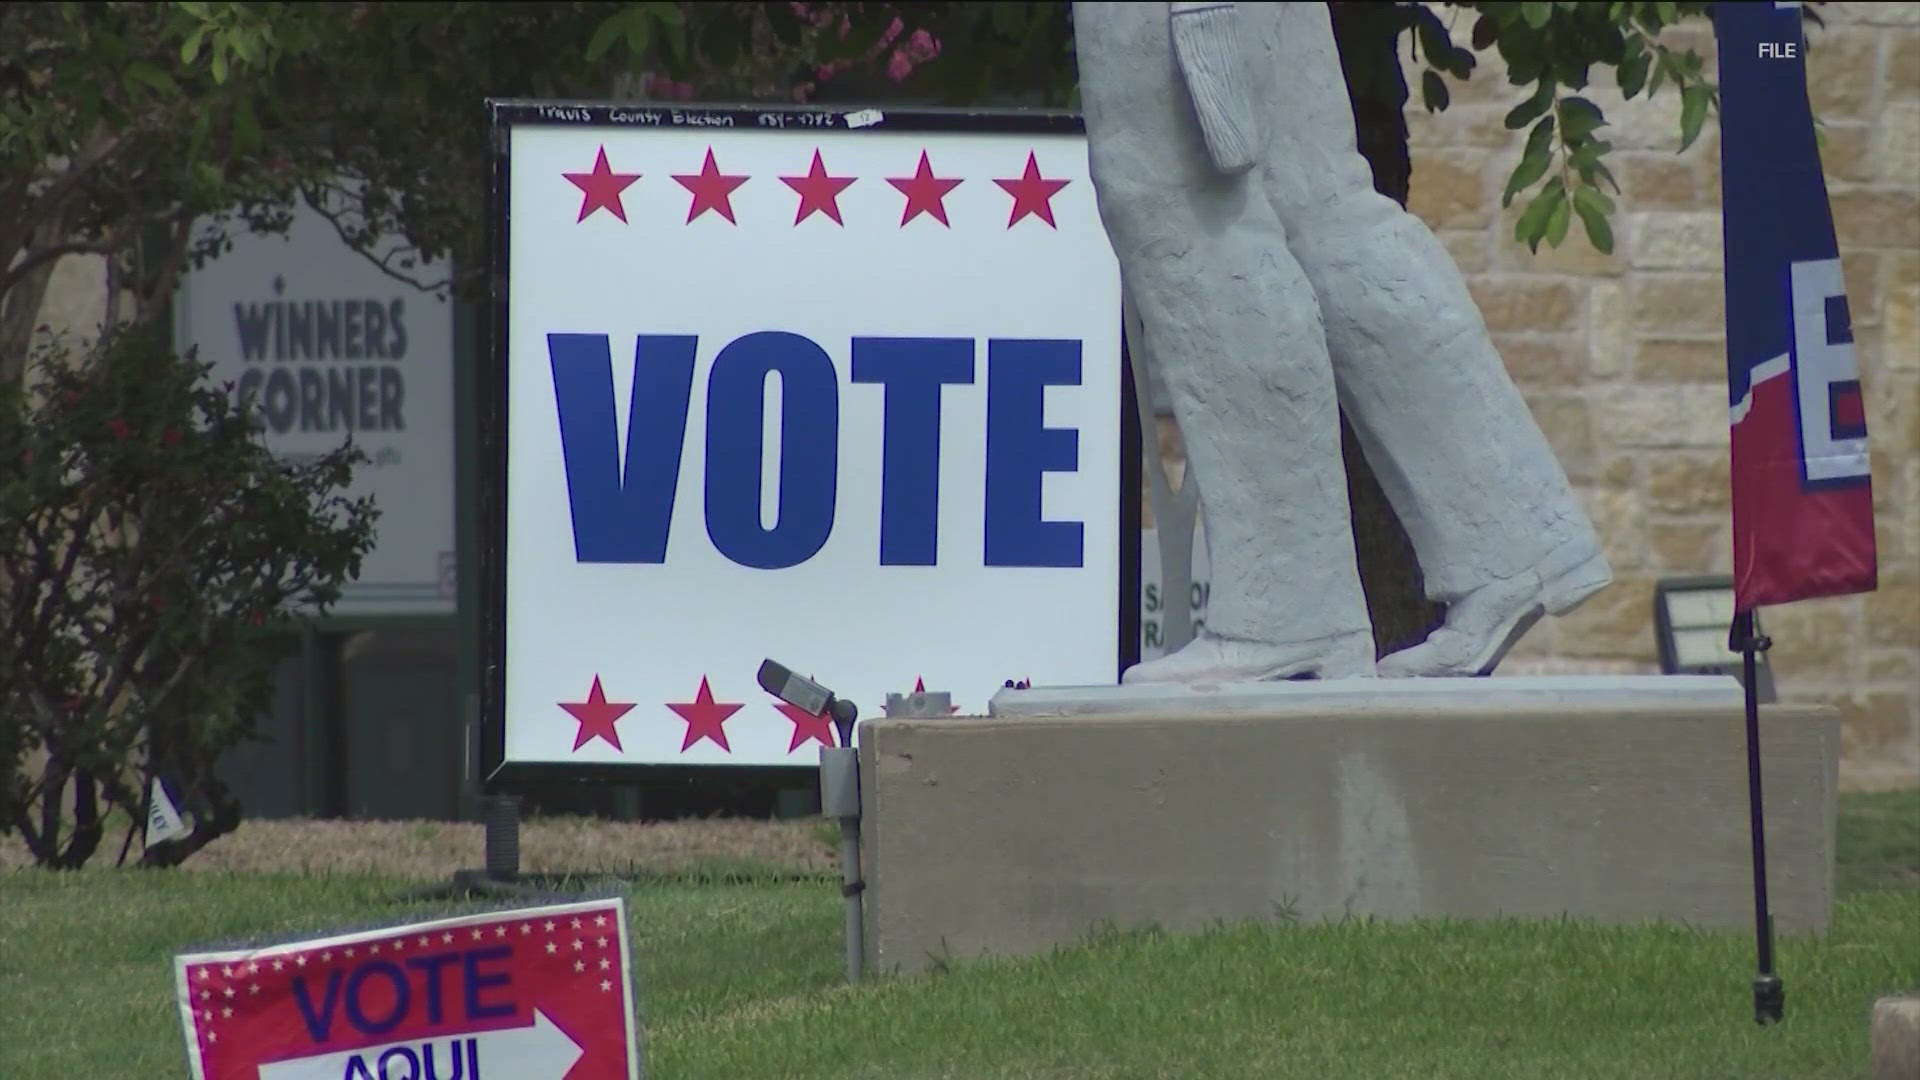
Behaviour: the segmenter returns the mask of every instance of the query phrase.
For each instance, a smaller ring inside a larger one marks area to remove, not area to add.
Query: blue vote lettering
[[[496,1019],[515,1015],[519,1006],[501,996],[511,993],[511,972],[498,966],[512,957],[512,945],[498,944],[487,947],[414,956],[402,963],[371,958],[350,969],[329,971],[317,1004],[307,975],[295,977],[292,987],[295,1004],[311,1040],[317,1043],[330,1039],[336,1014],[343,1015],[354,1031],[363,1036],[377,1036],[393,1030],[415,1012],[416,1004],[424,1010],[426,1022],[437,1024],[447,1018],[449,995],[443,991],[443,971],[458,970],[461,987],[458,999],[467,1021]]]
[[[1078,385],[1081,380],[1080,342],[1053,340],[996,340],[989,343],[984,558],[988,566],[1081,567],[1084,527],[1080,522],[1046,521],[1041,518],[1042,477],[1045,472],[1078,469],[1077,431],[1044,427],[1044,387],[1052,385]]]
[[[813,341],[791,333],[763,332],[746,335],[727,345],[715,359],[708,382],[705,497],[707,532],[716,549],[738,564],[759,569],[782,569],[807,561],[825,544],[833,527],[838,471],[838,380],[830,357]],[[770,530],[761,525],[764,389],[768,375],[777,372],[781,380],[780,458],[777,523]]]
[[[806,562],[822,549],[835,527],[839,473],[839,384],[834,364],[820,345],[799,334],[767,330],[743,336],[720,349],[707,378],[705,528],[715,549],[739,566],[779,570]],[[689,417],[696,337],[640,334],[634,346],[632,399],[625,447],[618,444],[609,337],[603,334],[549,333],[548,339],[577,562],[659,564],[665,561]],[[1044,426],[1044,388],[1081,384],[1081,344],[1073,339],[989,339],[983,559],[991,567],[1080,567],[1084,556],[1084,523],[1042,519],[1043,474],[1078,470],[1078,431]],[[879,564],[920,566],[937,564],[943,388],[975,382],[974,340],[965,338],[855,337],[852,344],[851,382],[880,385],[883,398]],[[770,528],[761,521],[764,412],[768,376],[781,378],[777,518]]]
[[[970,339],[907,338],[853,338],[851,381],[884,386],[880,558],[881,565],[935,565],[937,561],[939,463],[942,387],[951,384],[972,384],[974,377],[974,342]]]
[[[577,561],[591,563],[657,563],[664,562],[685,433],[696,342],[691,336],[639,336],[635,346],[630,417],[622,470],[619,465],[609,343],[606,335],[548,334]]]

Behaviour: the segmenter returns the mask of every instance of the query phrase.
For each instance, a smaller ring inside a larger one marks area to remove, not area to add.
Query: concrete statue
[[[1124,682],[1196,683],[1311,678],[1485,674],[1540,615],[1565,613],[1611,580],[1594,531],[1490,340],[1456,266],[1422,222],[1373,189],[1368,163],[1357,153],[1350,106],[1325,4],[1074,3],[1081,90],[1098,206],[1199,479],[1213,581],[1207,628],[1179,652],[1129,669]],[[1431,598],[1448,604],[1447,621],[1423,643],[1376,661],[1348,514],[1336,402],[1345,406],[1367,457],[1411,539]]]

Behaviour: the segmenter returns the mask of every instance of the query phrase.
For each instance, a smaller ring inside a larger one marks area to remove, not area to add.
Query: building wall
[[[1677,154],[1679,97],[1670,90],[1625,102],[1605,70],[1590,95],[1610,120],[1611,166],[1621,186],[1614,253],[1598,254],[1576,224],[1563,247],[1533,255],[1511,235],[1522,201],[1503,211],[1499,197],[1527,132],[1507,132],[1501,118],[1527,94],[1507,83],[1497,55],[1481,55],[1481,66],[1441,115],[1411,110],[1412,209],[1438,231],[1462,268],[1503,355],[1596,523],[1617,577],[1614,585],[1567,618],[1543,620],[1518,647],[1504,671],[1657,671],[1652,613],[1654,583],[1664,577],[1731,571],[1718,136],[1712,120],[1694,146]],[[1768,608],[1761,613],[1782,698],[1837,704],[1844,717],[1844,777],[1851,786],[1920,782],[1920,336],[1920,2],[1822,4],[1826,28],[1810,27],[1809,80],[1816,115],[1826,128],[1823,152],[1869,413],[1881,580],[1877,593]],[[1711,30],[1704,22],[1672,32],[1669,44],[1715,56]]]

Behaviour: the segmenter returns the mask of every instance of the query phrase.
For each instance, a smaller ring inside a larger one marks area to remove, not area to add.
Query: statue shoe
[[[1195,639],[1173,654],[1138,664],[1126,670],[1121,681],[1129,685],[1147,683],[1233,683],[1307,677],[1323,679],[1373,677],[1375,648],[1370,631],[1305,642],[1280,644],[1219,637],[1203,629]]]
[[[1611,572],[1603,556],[1596,551],[1571,568],[1544,579],[1534,571],[1482,585],[1449,605],[1445,624],[1431,633],[1425,642],[1381,658],[1377,672],[1384,677],[1457,676],[1488,676],[1510,649],[1543,614],[1561,615],[1569,612],[1611,581]]]

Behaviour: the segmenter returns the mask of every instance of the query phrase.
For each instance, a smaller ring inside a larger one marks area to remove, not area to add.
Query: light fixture
[[[1655,626],[1663,674],[1727,674],[1739,679],[1742,675],[1742,655],[1729,647],[1730,629],[1734,617],[1735,597],[1733,582],[1729,576],[1697,576],[1662,579],[1656,583],[1654,602]],[[1756,689],[1759,701],[1771,703],[1777,700],[1772,673],[1764,652],[1759,654],[1756,670]]]

